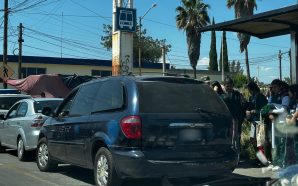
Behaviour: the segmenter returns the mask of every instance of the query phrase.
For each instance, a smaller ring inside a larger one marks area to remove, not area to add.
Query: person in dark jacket
[[[242,124],[244,120],[245,116],[245,110],[246,102],[240,92],[234,89],[234,84],[233,80],[229,77],[226,77],[224,81],[224,86],[226,94],[224,98],[224,100],[228,108],[232,115],[234,122],[238,128],[239,142],[240,144],[240,140],[241,134]]]
[[[267,98],[260,92],[260,88],[258,86],[255,82],[251,82],[247,84],[247,88],[250,94],[247,111],[246,112],[246,116],[247,120],[251,122],[250,140],[253,145],[255,150],[260,150],[264,153],[265,153],[264,148],[263,146],[257,146],[256,134],[257,130],[256,130],[258,125],[257,121],[261,120],[260,119],[260,112],[262,108],[266,105],[267,105]]]

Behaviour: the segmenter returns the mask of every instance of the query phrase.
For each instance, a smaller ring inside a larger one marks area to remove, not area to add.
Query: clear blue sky
[[[102,24],[111,24],[112,10],[112,0],[30,0],[29,3],[21,4],[24,0],[9,0],[9,6],[13,11],[9,17],[9,33],[8,53],[12,55],[14,50],[17,55],[18,49],[17,37],[18,33],[17,28],[18,24],[22,22],[25,28],[24,33],[24,38],[23,55],[40,56],[50,56],[61,57],[61,36],[62,38],[62,57],[102,59],[111,59],[111,52],[105,50],[100,44],[100,38],[103,34]],[[166,39],[168,43],[172,45],[172,51],[167,54],[167,60],[178,68],[190,68],[187,55],[186,42],[186,37],[184,32],[177,29],[175,25],[175,8],[180,5],[180,0],[134,0],[134,6],[137,10],[138,17],[142,15],[150,8],[153,3],[157,3],[157,7],[151,10],[146,16],[143,21],[143,28],[147,29],[149,35],[155,38],[162,39]],[[249,47],[249,56],[251,59],[251,70],[252,76],[259,76],[260,80],[267,83],[273,79],[278,77],[278,60],[277,56],[278,50],[285,52],[289,50],[290,44],[290,40],[289,35],[274,38],[261,40],[256,38],[252,38]],[[209,12],[210,18],[214,17],[217,23],[234,19],[234,11],[226,9],[226,0],[205,0],[204,2],[211,6]],[[258,8],[255,13],[276,9],[296,4],[298,0],[273,0],[257,0]],[[229,59],[239,59],[245,71],[244,60],[244,55],[239,52],[239,43],[235,33],[228,33],[227,36]],[[210,32],[205,32],[202,37],[200,61],[197,69],[204,69],[209,57],[210,41]],[[287,55],[285,55],[282,62],[283,76],[289,76],[289,60]],[[219,54],[221,33],[217,32],[217,50]],[[1,42],[3,39],[3,24],[1,24],[0,35]],[[4,51],[1,43],[0,51]],[[40,2],[41,3],[32,7],[30,6]],[[3,9],[3,0],[0,9]],[[259,73],[256,72],[259,65]],[[1,17],[0,24],[3,20],[3,17]]]

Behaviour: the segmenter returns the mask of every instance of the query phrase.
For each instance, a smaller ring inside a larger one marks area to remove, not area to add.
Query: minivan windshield
[[[139,95],[139,102],[140,112],[145,113],[187,113],[208,112],[213,113],[228,114],[229,112],[225,104],[224,103],[211,88],[206,85],[194,82],[179,83],[156,81],[141,81],[137,83]]]

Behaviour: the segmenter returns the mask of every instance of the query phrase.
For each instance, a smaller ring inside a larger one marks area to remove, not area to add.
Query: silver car
[[[37,142],[40,129],[44,122],[48,117],[45,112],[50,109],[53,111],[63,99],[57,98],[34,98],[30,99],[24,99],[19,101],[12,106],[9,110],[6,115],[3,119],[0,124],[0,148],[4,148],[6,147],[10,148],[17,149],[18,158],[22,161],[26,159],[27,151],[35,150],[37,146]]]

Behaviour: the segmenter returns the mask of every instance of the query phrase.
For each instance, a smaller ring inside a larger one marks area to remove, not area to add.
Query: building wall
[[[24,63],[23,65],[22,63],[22,68],[45,68],[47,74],[54,74],[73,75],[73,74],[80,75],[92,75],[91,72],[93,70],[107,71],[111,71],[111,67],[101,66],[95,66],[79,65],[75,65],[55,64],[48,64]],[[11,78],[17,78],[18,76],[18,64],[14,62],[8,62],[8,66],[12,68],[14,70],[14,74]],[[162,69],[152,69],[142,68],[142,73],[162,73]],[[134,74],[138,74],[139,73],[139,69],[138,68],[134,68]]]

